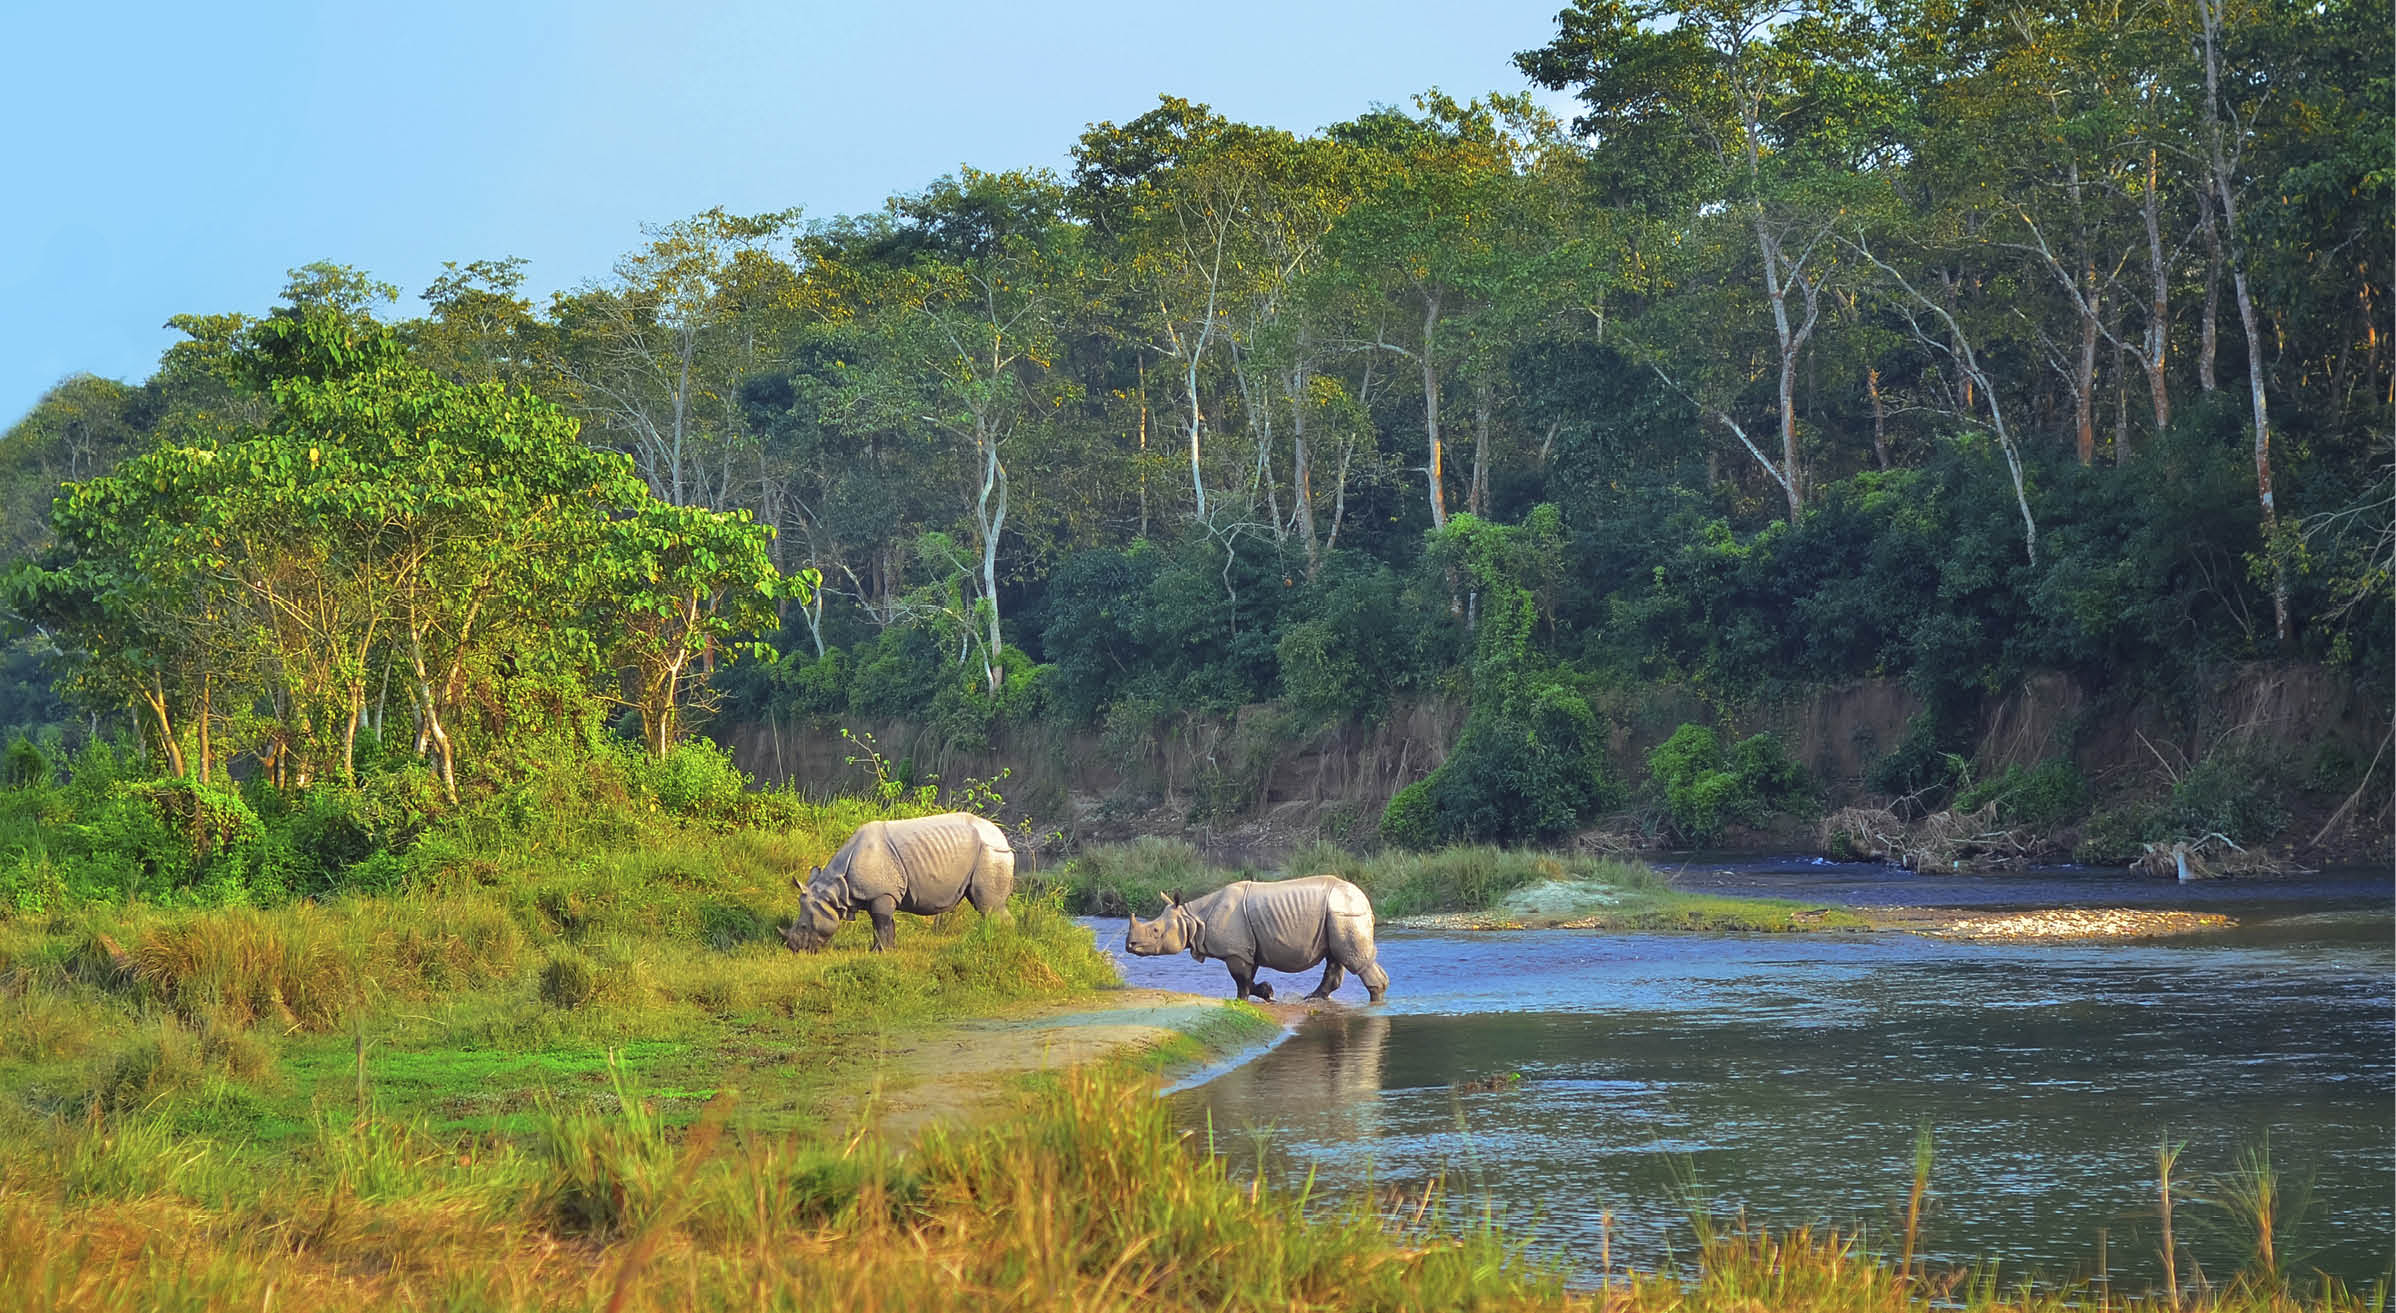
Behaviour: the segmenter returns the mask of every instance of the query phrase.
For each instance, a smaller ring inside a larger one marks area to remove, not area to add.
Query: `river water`
[[[2182,1143],[2175,1229],[2208,1276],[2226,1277],[2250,1249],[2218,1195],[2242,1154],[2265,1148],[2289,1198],[2282,1256],[2359,1284],[2389,1272],[2396,1172],[2396,961],[2386,872],[2194,887],[2080,871],[1952,878],[1794,861],[1691,864],[1675,878],[1686,887],[1864,905],[2181,907],[2229,914],[2239,925],[2217,934],[2132,944],[1951,942],[1900,933],[1766,935],[1383,931],[1380,956],[1394,983],[1385,1005],[1367,1008],[1353,978],[1338,998],[1355,1006],[1310,1018],[1277,1045],[1172,1094],[1181,1119],[1247,1171],[1295,1185],[1312,1172],[1318,1199],[1411,1190],[1444,1175],[1458,1204],[1489,1211],[1586,1278],[1597,1270],[1603,1230],[1615,1260],[1650,1267],[1690,1245],[1691,1206],[1765,1225],[1861,1226],[1885,1241],[1902,1218],[1919,1127],[1930,1129],[1934,1155],[1924,1248],[1935,1260],[2064,1278],[2093,1275],[2099,1253],[2125,1289],[2159,1282],[2154,1154],[2163,1140]],[[1228,994],[1220,964],[1121,957],[1122,922],[1091,921],[1132,984]],[[1268,976],[1286,999],[1312,988],[1312,978]]]

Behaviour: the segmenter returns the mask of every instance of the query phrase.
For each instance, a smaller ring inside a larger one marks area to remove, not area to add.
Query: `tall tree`
[[[1699,403],[1736,437],[1781,490],[1793,521],[1805,505],[1806,476],[1799,441],[1796,391],[1799,363],[1820,322],[1847,179],[1887,158],[1890,94],[1876,67],[1876,36],[1869,10],[1852,0],[1580,0],[1560,14],[1561,33],[1549,45],[1516,56],[1522,71],[1550,89],[1574,88],[1586,109],[1573,123],[1607,157],[1624,199],[1689,220],[1736,217],[1752,245],[1772,334],[1779,452],[1767,456],[1719,401]]]
[[[741,502],[748,465],[742,460],[748,436],[740,430],[739,383],[765,365],[780,346],[778,330],[793,293],[794,272],[770,249],[798,218],[795,210],[740,217],[717,208],[682,221],[647,229],[649,244],[619,260],[612,280],[557,297],[546,358],[569,405],[591,423],[594,439],[628,453],[655,495],[672,503],[728,508]]]

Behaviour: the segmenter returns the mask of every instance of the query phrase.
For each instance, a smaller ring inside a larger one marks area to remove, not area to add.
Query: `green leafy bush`
[[[2237,844],[2250,845],[2268,840],[2287,824],[2288,811],[2275,800],[2280,772],[2277,763],[2252,750],[2234,748],[2218,752],[2197,763],[2173,784],[2168,821],[2173,838],[2192,838],[2218,832]]]
[[[1924,711],[1909,718],[1906,737],[1893,749],[1874,760],[1865,771],[1866,782],[1874,791],[1898,797],[1942,795],[1957,786],[1959,757],[1944,748],[1937,718]]]
[[[2091,865],[2120,865],[2139,857],[2145,843],[2161,839],[2168,828],[2165,809],[2150,801],[2129,801],[2097,810],[2081,827],[2080,838],[2073,851],[2074,861]]]
[[[0,756],[0,786],[14,790],[52,783],[53,771],[48,755],[26,735],[18,735],[9,743],[4,756]]]
[[[662,758],[640,757],[633,771],[638,784],[653,797],[660,808],[672,814],[707,820],[730,820],[741,814],[747,801],[749,778],[734,764],[728,752],[708,739],[687,739],[673,745]]]
[[[1451,757],[1421,782],[1425,792],[1401,806],[1393,796],[1394,834],[1385,822],[1384,838],[1417,849],[1437,843],[1555,843],[1614,795],[1604,770],[1605,731],[1589,701],[1533,642],[1542,598],[1554,592],[1561,567],[1561,526],[1555,506],[1535,506],[1520,525],[1503,525],[1460,514],[1433,541],[1433,564],[1452,565],[1474,582],[1479,611],[1472,674],[1472,709]]]
[[[1435,847],[1438,842],[1435,813],[1430,794],[1430,780],[1424,779],[1406,785],[1391,796],[1383,815],[1380,828],[1383,840],[1401,848],[1420,851]]]
[[[1716,839],[1729,823],[1760,824],[1776,812],[1795,810],[1811,803],[1813,786],[1802,768],[1788,758],[1774,735],[1754,735],[1725,752],[1717,730],[1686,722],[1648,754],[1650,788],[1659,795],[1672,830],[1687,843],[1700,844]]]
[[[2085,779],[2068,759],[2047,759],[2027,769],[2015,764],[2002,775],[1958,792],[1953,805],[1957,811],[1974,812],[1993,802],[2000,820],[2009,825],[2050,826],[2061,824],[2084,812],[2089,801]]]

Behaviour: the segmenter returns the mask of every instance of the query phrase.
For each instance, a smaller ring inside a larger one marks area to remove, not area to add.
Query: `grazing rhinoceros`
[[[948,911],[967,899],[986,916],[1002,916],[1013,885],[1014,853],[1003,831],[984,818],[967,813],[948,813],[928,817],[867,823],[822,867],[814,869],[804,884],[794,875],[791,882],[802,891],[800,916],[785,930],[786,945],[793,950],[818,951],[830,941],[841,920],[864,910],[875,927],[874,952],[891,949],[895,936],[895,911],[928,916]]]
[[[1187,950],[1195,960],[1218,959],[1225,963],[1235,985],[1235,998],[1272,999],[1271,986],[1253,981],[1257,967],[1297,973],[1325,962],[1324,977],[1308,998],[1325,998],[1342,983],[1343,971],[1353,971],[1365,984],[1372,1002],[1381,1002],[1389,981],[1376,960],[1373,913],[1366,895],[1356,885],[1331,875],[1274,882],[1240,881],[1186,903],[1170,897],[1163,915],[1150,922],[1131,917],[1126,946],[1134,955],[1159,956]]]

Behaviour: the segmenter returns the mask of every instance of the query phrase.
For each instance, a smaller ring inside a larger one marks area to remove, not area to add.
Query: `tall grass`
[[[935,1131],[908,1153],[865,1134],[812,1140],[740,1130],[718,1110],[685,1135],[665,1127],[631,1077],[617,1073],[612,1099],[561,1117],[522,1144],[447,1146],[417,1127],[378,1122],[320,1126],[315,1151],[245,1177],[139,1120],[54,1127],[60,1151],[81,1156],[80,1189],[63,1195],[0,1190],[0,1285],[16,1308],[238,1308],[277,1306],[507,1309],[928,1308],[1104,1309],[1595,1309],[1610,1313],[1891,1313],[2194,1309],[2197,1313],[2378,1312],[2383,1302],[2324,1282],[2302,1293],[2245,1282],[2124,1298],[2102,1283],[2030,1287],[1985,1268],[1921,1273],[1843,1233],[1709,1224],[1685,1262],[1655,1271],[1622,1271],[1606,1254],[1603,1292],[1569,1290],[1560,1273],[1490,1226],[1452,1218],[1436,1185],[1397,1208],[1361,1200],[1328,1209],[1234,1173],[1178,1131],[1147,1082],[1101,1068],[1031,1088],[1013,1115],[976,1131]]]

